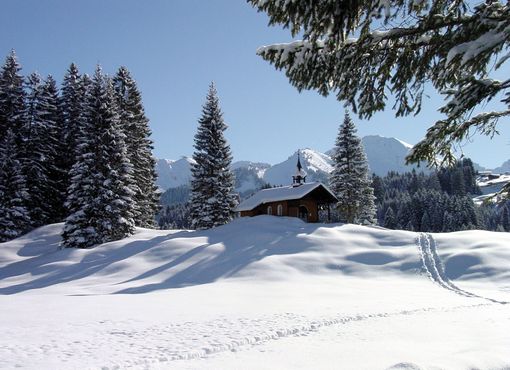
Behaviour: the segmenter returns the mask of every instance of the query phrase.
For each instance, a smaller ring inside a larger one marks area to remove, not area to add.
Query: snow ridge
[[[431,234],[425,233],[418,233],[417,242],[423,267],[431,280],[446,289],[463,296],[468,297],[481,298],[495,303],[506,304],[510,302],[499,301],[491,298],[482,297],[464,290],[455,285],[447,276],[444,270],[444,267],[440,258],[437,252],[437,246],[435,241]]]

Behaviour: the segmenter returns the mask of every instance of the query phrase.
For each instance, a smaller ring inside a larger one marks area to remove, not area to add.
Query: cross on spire
[[[300,151],[298,150],[297,170],[294,176],[292,176],[293,180],[293,185],[298,186],[306,182],[306,178],[307,174],[303,169],[300,160]]]

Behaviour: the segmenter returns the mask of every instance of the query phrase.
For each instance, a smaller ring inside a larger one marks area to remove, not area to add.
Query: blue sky
[[[0,16],[0,58],[4,58],[12,47],[16,50],[25,75],[35,70],[44,75],[49,74],[60,80],[71,62],[77,63],[82,72],[92,73],[96,64],[100,63],[106,72],[112,74],[121,65],[127,66],[137,80],[143,95],[146,111],[151,121],[156,156],[174,159],[193,153],[193,137],[210,81],[216,82],[225,119],[230,126],[226,134],[236,160],[250,160],[276,163],[285,159],[298,148],[310,147],[322,151],[331,149],[344,113],[343,106],[332,97],[324,98],[313,92],[298,93],[289,83],[285,75],[255,55],[257,47],[271,43],[291,41],[290,33],[278,27],[268,27],[266,14],[257,12],[242,0],[73,0],[3,0]],[[431,90],[431,97],[424,102],[423,112],[416,116],[395,119],[389,102],[386,112],[377,114],[369,121],[361,121],[355,118],[360,136],[372,134],[395,137],[413,144],[423,137],[429,124],[442,117],[436,111],[442,100]],[[510,129],[507,120],[500,123],[501,135],[491,139],[476,136],[462,147],[465,154],[484,166],[495,167],[510,158]]]

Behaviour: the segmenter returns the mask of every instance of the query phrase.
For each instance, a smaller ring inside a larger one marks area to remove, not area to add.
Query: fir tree
[[[21,169],[21,164],[17,157],[17,145],[15,141],[15,136],[12,129],[8,129],[0,143],[0,243],[14,238],[25,232],[29,229],[31,222],[29,213],[26,204],[28,196],[25,185],[25,179]]]
[[[67,247],[87,248],[93,245],[123,238],[132,233],[134,229],[132,191],[132,167],[127,156],[125,137],[119,121],[116,99],[112,81],[102,75],[101,69],[98,67],[87,93],[85,111],[80,124],[81,128],[78,138],[78,154],[71,172],[72,180],[68,195],[67,203],[70,213],[66,220],[63,236],[63,244]]]
[[[372,183],[374,190],[374,195],[376,198],[377,202],[382,202],[384,199],[384,185],[381,177],[374,174],[372,177]]]
[[[21,69],[14,51],[10,52],[0,72],[0,142],[3,142],[9,128],[15,134],[16,142],[19,146],[22,141],[21,131],[25,123],[26,114],[25,107],[25,103],[24,80],[20,73]]]
[[[408,193],[404,193],[401,197],[398,202],[397,217],[397,226],[399,225],[408,230],[412,230],[408,227],[413,227],[413,215],[411,207],[411,199]]]
[[[334,164],[334,168],[330,178],[330,184],[331,188],[339,200],[337,206],[341,219],[349,223],[357,222],[362,223],[373,223],[375,216],[375,208],[373,190],[370,179],[367,161],[360,138],[356,134],[356,129],[353,122],[347,113],[341,126],[336,141],[333,158]]]
[[[388,207],[386,213],[385,211],[383,227],[390,229],[395,229],[396,227],[396,220],[394,212],[391,207]]]
[[[33,227],[37,227],[49,223],[51,209],[51,205],[48,199],[48,195],[51,187],[50,180],[49,168],[52,164],[53,156],[51,142],[51,123],[46,121],[43,116],[46,109],[43,96],[43,86],[40,76],[36,73],[32,73],[27,80],[27,114],[23,131],[24,140],[23,147],[23,165],[24,175],[26,179],[26,186],[29,197],[28,207],[29,207]]]
[[[64,173],[69,174],[73,165],[78,154],[78,134],[79,136],[81,117],[84,110],[86,86],[86,80],[87,76],[80,76],[79,71],[76,65],[72,63],[63,78],[61,102],[63,131],[63,141],[62,145],[65,153],[63,166],[64,168]],[[65,179],[65,187],[68,188],[70,184],[70,179],[68,174]]]
[[[510,219],[508,206],[504,205],[501,213],[500,224],[501,226],[504,231],[510,231]]]
[[[133,167],[134,215],[136,225],[143,227],[155,227],[155,216],[159,208],[159,193],[157,185],[155,184],[157,176],[155,168],[156,161],[152,154],[153,145],[150,139],[151,132],[149,126],[149,121],[146,117],[142,103],[141,95],[127,68],[121,67],[114,78],[114,82],[119,110],[121,125],[125,134],[128,157]]]
[[[448,232],[455,231],[455,221],[453,216],[447,211],[444,212],[443,221],[443,227],[442,231],[444,232]]]
[[[421,160],[436,162],[440,159],[455,160],[451,151],[452,144],[467,138],[471,129],[490,136],[497,133],[498,119],[510,115],[510,80],[496,78],[497,69],[502,69],[509,60],[506,49],[510,40],[510,5],[505,1],[498,0],[475,3],[460,1],[370,1],[248,0],[256,9],[268,13],[270,25],[279,24],[289,28],[293,36],[301,35],[302,40],[290,43],[280,43],[260,48],[257,53],[287,75],[292,84],[300,90],[313,89],[324,95],[333,93],[363,118],[370,118],[375,112],[385,109],[388,96],[394,96],[393,108],[398,117],[420,112],[425,85],[430,82],[448,101],[440,110],[446,117],[434,123],[422,141],[415,146],[407,159],[417,162]],[[472,114],[473,109],[482,107],[484,103],[497,97],[501,100],[497,110]]]
[[[429,215],[427,211],[426,210],[423,214],[420,224],[420,231],[425,231],[423,232],[431,231],[430,219]]]
[[[49,156],[46,161],[49,181],[47,197],[49,205],[49,222],[53,223],[63,221],[66,215],[64,205],[68,183],[68,175],[66,165],[66,159],[69,155],[64,144],[64,128],[60,97],[55,79],[50,74],[46,79],[42,87],[41,112],[41,117],[47,128],[46,143],[49,149],[48,152]]]
[[[63,158],[67,155],[61,146],[62,140],[62,124],[58,92],[55,81],[50,75],[43,84],[37,73],[33,73],[28,77],[27,114],[23,131],[24,142],[23,147],[23,165],[28,193],[30,198],[29,205],[33,226],[37,227],[49,223],[62,221],[64,217],[64,204],[66,188],[66,183],[64,179]]]
[[[223,116],[220,108],[216,90],[214,84],[211,84],[209,90],[199,123],[199,127],[195,136],[194,152],[193,157],[195,161],[191,168],[192,174],[190,202],[190,207],[192,227],[198,229],[206,229],[228,223],[233,217],[235,207],[237,203],[237,197],[234,192],[235,179],[230,169],[232,158],[229,146],[223,134],[227,127],[223,120]]]

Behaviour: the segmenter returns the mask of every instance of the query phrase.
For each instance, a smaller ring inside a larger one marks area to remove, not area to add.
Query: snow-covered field
[[[444,234],[424,234],[350,225],[306,224],[297,219],[261,216],[250,219],[240,219],[227,226],[200,232],[138,230],[137,234],[122,241],[105,244],[89,250],[62,250],[58,248],[60,224],[43,227],[19,239],[0,245],[0,368],[61,369],[169,368],[174,369],[435,369],[510,369],[510,303],[510,238],[507,233],[472,231]]]

